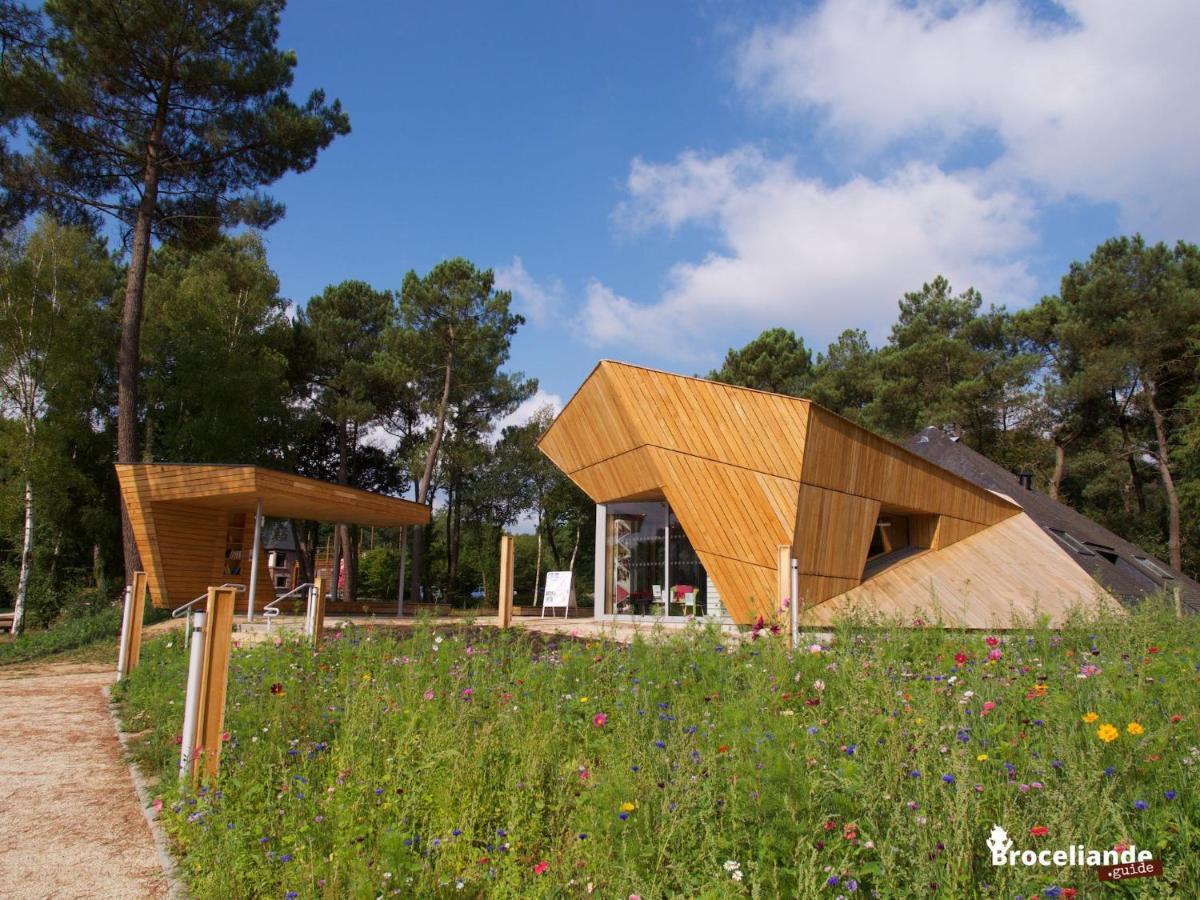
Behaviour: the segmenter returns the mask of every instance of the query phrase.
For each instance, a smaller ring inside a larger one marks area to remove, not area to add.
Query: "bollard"
[[[190,650],[188,676],[185,699],[181,754],[180,753],[179,773],[181,780],[190,774],[192,757],[196,742],[196,723],[199,707],[204,641],[203,632],[205,613],[189,613],[188,633],[194,630],[194,635],[190,635]]]
[[[128,653],[128,643],[130,636],[130,626],[132,599],[132,585],[126,585],[124,596],[121,633],[120,638],[117,671],[117,679],[124,678]]]

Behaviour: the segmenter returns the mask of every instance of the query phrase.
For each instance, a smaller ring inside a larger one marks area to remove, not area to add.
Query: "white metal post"
[[[400,526],[400,556],[398,576],[399,580],[397,599],[397,618],[403,617],[404,611],[405,585],[407,546],[407,532],[405,526]]]
[[[247,615],[247,622],[253,622],[256,584],[257,580],[261,539],[261,529],[263,517],[263,507],[261,497],[257,502],[252,549]]]
[[[124,676],[132,630],[131,623],[132,605],[132,585],[127,585],[124,592],[124,599],[117,671],[118,680]]]
[[[798,561],[793,557],[791,561],[791,597],[790,601],[791,637],[791,645],[793,650],[797,648],[799,643],[798,614],[799,596]]]
[[[196,740],[196,730],[199,707],[204,646],[203,628],[206,614],[202,612],[193,614],[191,627],[194,631],[191,637],[188,676],[186,689],[179,774],[181,778],[188,777]]]
[[[315,585],[310,585],[306,594],[307,598],[307,602],[305,622],[305,636],[312,637],[315,624],[316,601],[315,594]]]

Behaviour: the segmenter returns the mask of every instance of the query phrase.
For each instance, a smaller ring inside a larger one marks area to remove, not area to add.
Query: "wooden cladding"
[[[426,505],[250,466],[139,464],[118,464],[116,470],[153,602],[157,607],[175,607],[205,593],[210,586],[232,583],[249,586],[255,511],[261,499],[264,515],[386,527],[428,523],[430,514]],[[255,601],[257,609],[276,597],[265,552],[260,555]],[[240,609],[249,599],[243,591],[235,599]]]
[[[802,600],[811,606],[848,592],[862,583],[864,567],[881,512],[905,518],[907,545],[939,551],[1020,513],[1016,505],[810,402],[604,360],[597,366],[540,441],[538,447],[598,504],[643,499],[667,499],[735,622],[747,623],[775,613],[778,600],[778,545],[790,544],[798,562]]]

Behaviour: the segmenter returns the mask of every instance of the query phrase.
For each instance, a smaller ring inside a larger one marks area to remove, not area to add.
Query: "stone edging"
[[[178,865],[169,850],[169,843],[152,807],[153,801],[150,785],[132,759],[132,750],[130,746],[130,735],[122,731],[111,694],[111,686],[105,686],[103,690],[115,731],[127,759],[130,777],[138,796],[141,808],[153,840],[155,850],[168,890],[168,896],[174,900],[185,900],[188,896]]]

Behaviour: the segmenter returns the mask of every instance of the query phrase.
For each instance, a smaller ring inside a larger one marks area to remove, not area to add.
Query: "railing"
[[[273,619],[281,615],[277,605],[284,600],[305,594],[308,602],[308,611],[306,615],[306,632],[309,627],[309,619],[312,614],[312,604],[313,600],[312,593],[315,587],[315,583],[303,583],[265,605],[262,611],[263,617],[267,619],[267,632],[269,633]]]
[[[192,630],[191,621],[194,605],[208,597],[208,590],[171,611],[171,618],[178,618],[186,614],[187,618],[185,628],[184,649],[188,647]],[[220,588],[231,588],[237,592],[243,592],[247,589],[244,585],[233,583],[223,583]]]

